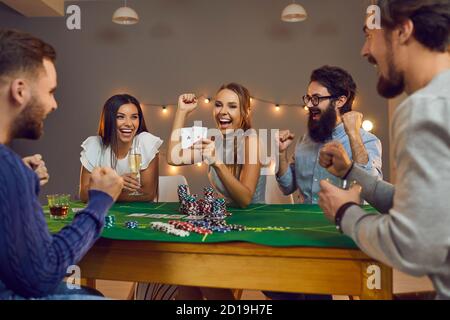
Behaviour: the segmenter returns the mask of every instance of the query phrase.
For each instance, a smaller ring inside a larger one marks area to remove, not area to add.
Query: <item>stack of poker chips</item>
[[[105,216],[105,228],[107,229],[112,228],[115,224],[116,220],[115,222],[115,216],[113,215],[107,215],[109,216]]]
[[[233,231],[246,231],[245,226],[239,225],[228,225],[225,220],[209,219],[204,219],[206,220],[194,221],[190,222],[195,226],[210,230],[210,231],[214,232],[225,233]]]
[[[175,228],[173,225],[167,223],[159,222],[152,222],[151,221],[150,226],[152,229],[167,233],[167,234],[171,234],[176,236],[185,237],[189,236],[191,234],[188,231]]]
[[[202,215],[206,217],[211,217],[219,219],[223,219],[227,216],[230,215],[227,211],[225,199],[221,198],[217,198],[213,188],[209,187],[206,187],[203,189],[204,193],[204,199],[198,199],[198,196],[189,194],[187,185],[178,185],[178,194],[180,205],[179,209],[180,213],[188,215]]]
[[[196,226],[189,222],[172,220],[168,223],[177,229],[183,230],[185,231],[197,233],[202,235],[211,234],[212,234],[212,230],[198,226]]]
[[[216,198],[218,199],[214,199],[212,206],[212,211],[210,215],[212,217],[216,218],[223,219],[227,216],[226,203],[225,199],[221,198]]]
[[[180,204],[180,208],[179,209],[180,213],[188,215],[198,215],[200,214],[199,209],[199,205],[197,199],[197,195],[190,195],[188,191],[188,186],[186,185],[179,185],[177,190]]]
[[[131,229],[135,229],[139,227],[139,225],[137,221],[126,221],[124,224],[126,228]]]

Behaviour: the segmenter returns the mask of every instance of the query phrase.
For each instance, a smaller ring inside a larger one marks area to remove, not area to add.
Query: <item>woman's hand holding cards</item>
[[[201,150],[202,156],[203,161],[207,164],[211,166],[215,164],[216,164],[215,145],[214,141],[213,141],[209,139],[203,139],[195,144],[191,147],[195,150]]]

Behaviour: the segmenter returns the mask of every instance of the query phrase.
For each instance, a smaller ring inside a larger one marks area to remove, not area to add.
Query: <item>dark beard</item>
[[[322,114],[319,120],[313,120],[311,112],[309,115],[308,124],[308,129],[309,135],[314,142],[320,143],[324,143],[332,137],[332,133],[336,125],[336,112],[335,108],[331,102],[329,106]]]
[[[388,39],[387,44],[388,47],[386,60],[388,69],[388,79],[380,75],[377,86],[377,90],[380,95],[387,99],[393,98],[399,95],[404,92],[405,86],[403,74],[396,71],[395,65],[393,61],[392,46]]]
[[[43,132],[42,123],[44,117],[44,113],[43,109],[38,102],[34,96],[16,120],[15,127],[13,130],[12,138],[22,138],[27,139],[36,140],[40,138]]]

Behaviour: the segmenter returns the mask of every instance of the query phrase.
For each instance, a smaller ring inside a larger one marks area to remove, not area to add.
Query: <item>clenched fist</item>
[[[198,99],[197,98],[195,94],[183,94],[179,96],[178,103],[178,110],[183,111],[181,112],[191,113],[197,106]]]
[[[49,176],[48,171],[44,162],[41,155],[39,154],[35,154],[35,155],[23,158],[23,162],[36,173],[39,178],[40,182],[40,186],[42,186],[49,182]]]
[[[287,150],[290,145],[295,137],[295,135],[288,130],[283,130],[278,133],[278,137],[277,140],[279,148],[279,152],[281,153]]]
[[[319,153],[319,163],[322,167],[326,168],[328,172],[338,177],[342,177],[347,174],[352,164],[352,162],[349,157],[345,149],[342,144],[336,141],[331,141],[323,146]]]
[[[350,111],[350,112],[345,113],[341,118],[344,125],[344,128],[348,136],[353,136],[360,133],[359,132],[359,131],[362,125],[363,114],[359,112],[354,111]]]
[[[120,194],[122,190],[123,186],[123,179],[111,168],[104,167],[102,168],[95,168],[92,172],[90,177],[90,181],[89,190],[95,190],[102,191],[106,193],[112,197],[115,202]]]

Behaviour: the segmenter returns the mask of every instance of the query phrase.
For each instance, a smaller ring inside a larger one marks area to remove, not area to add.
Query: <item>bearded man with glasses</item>
[[[336,185],[341,185],[342,181],[320,166],[318,160],[320,150],[324,144],[334,140],[342,144],[350,158],[360,167],[370,174],[379,178],[382,178],[382,162],[381,158],[382,148],[380,140],[374,135],[361,128],[363,115],[359,112],[351,111],[356,92],[356,85],[350,74],[341,68],[329,66],[324,66],[313,71],[311,76],[307,94],[303,96],[303,101],[309,110],[308,131],[297,143],[293,161],[289,163],[286,151],[294,139],[294,134],[287,130],[280,131],[278,140],[279,146],[279,168],[277,174],[277,180],[281,190],[287,195],[299,190],[303,203],[314,204],[318,203],[319,182],[324,179],[328,179]]]

